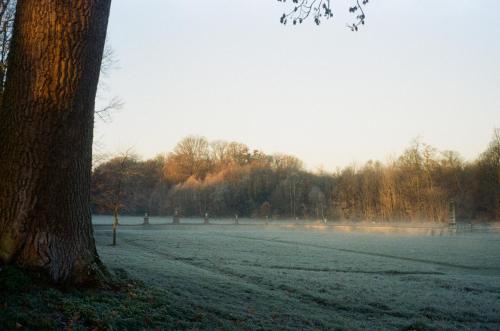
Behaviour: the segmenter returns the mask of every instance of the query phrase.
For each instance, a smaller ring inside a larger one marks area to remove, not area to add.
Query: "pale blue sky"
[[[133,146],[136,152],[146,158],[168,151],[183,137],[192,134],[202,135],[210,139],[236,140],[269,153],[281,152],[296,155],[312,170],[322,165],[327,171],[355,162],[360,164],[370,159],[384,160],[400,153],[416,135],[440,149],[457,149],[465,158],[473,158],[486,147],[494,128],[500,125],[500,0],[372,0],[367,7],[367,24],[359,33],[352,33],[344,26],[352,20],[347,11],[352,0],[333,0],[334,18],[318,27],[311,21],[295,27],[279,25],[279,18],[285,8],[275,0],[113,0],[108,38],[119,60],[119,68],[108,78],[106,94],[121,96],[126,106],[115,115],[112,124],[99,124],[96,135],[111,153]]]

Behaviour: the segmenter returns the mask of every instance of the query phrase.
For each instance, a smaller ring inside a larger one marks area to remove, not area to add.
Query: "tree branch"
[[[280,22],[285,25],[290,22],[294,25],[303,23],[310,16],[312,16],[316,25],[319,25],[323,19],[329,19],[333,17],[330,0],[291,0],[292,4],[290,9],[286,10],[280,18]],[[364,25],[366,16],[362,8],[364,6],[370,1],[368,0],[356,0],[354,5],[348,9],[350,13],[355,14],[359,11],[362,12],[358,15],[356,15],[356,22],[351,24],[347,24],[347,27],[353,31],[358,31],[360,25]],[[278,0],[278,2],[286,3],[288,0]]]

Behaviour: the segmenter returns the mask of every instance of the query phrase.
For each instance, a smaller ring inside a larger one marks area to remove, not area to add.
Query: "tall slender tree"
[[[89,204],[94,113],[94,104],[105,40],[111,0],[24,0],[17,3],[12,43],[10,49],[7,80],[0,115],[0,264],[13,264],[45,270],[54,282],[69,281],[79,283],[97,279],[104,270],[99,260],[94,242]]]
[[[16,0],[0,0],[0,103],[3,93],[7,68],[7,61],[8,57],[14,19]]]

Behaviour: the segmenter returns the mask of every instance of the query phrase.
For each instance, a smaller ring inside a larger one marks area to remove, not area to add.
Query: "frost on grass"
[[[162,226],[155,225],[148,227],[121,227],[117,247],[109,246],[110,236],[109,227],[95,227],[99,251],[107,266],[125,268],[131,276],[164,290],[173,306],[190,307],[192,316],[197,316],[191,327],[211,328],[215,326],[227,329],[330,329],[334,328],[355,329],[497,329],[500,324],[500,240],[498,232],[439,233],[434,236],[396,232],[395,234],[354,231],[348,232],[326,227],[280,226],[210,226],[196,225]]]

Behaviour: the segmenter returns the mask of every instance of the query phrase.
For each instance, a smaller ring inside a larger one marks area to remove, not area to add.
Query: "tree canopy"
[[[202,137],[191,136],[184,139],[165,157],[144,161],[137,159],[130,160],[132,169],[124,179],[125,213],[136,214],[171,215],[176,209],[186,216],[203,216],[206,212],[220,217],[245,216],[261,216],[267,213],[282,218],[318,218],[360,220],[420,220],[441,222],[447,220],[451,200],[455,201],[459,218],[465,219],[498,220],[500,216],[500,135],[497,129],[490,144],[477,160],[467,162],[455,151],[441,151],[417,139],[397,158],[387,163],[370,161],[361,166],[349,166],[332,173],[306,171],[301,160],[293,156],[282,154],[268,155],[258,150],[250,151],[249,147],[241,143],[220,141],[211,142]],[[112,159],[93,170],[93,213],[111,213],[110,209],[106,207],[106,192],[112,192],[120,172],[116,170],[119,159]]]

